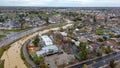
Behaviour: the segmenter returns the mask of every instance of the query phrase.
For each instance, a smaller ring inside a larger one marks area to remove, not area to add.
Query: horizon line
[[[105,8],[103,7],[108,8],[112,7],[119,8],[120,8],[120,6],[0,6],[1,7],[66,7],[70,8],[68,7],[72,8],[70,7],[82,8],[86,8],[89,7],[87,8],[99,7],[97,8],[101,7]]]

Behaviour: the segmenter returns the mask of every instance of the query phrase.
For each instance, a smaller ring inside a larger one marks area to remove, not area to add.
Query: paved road
[[[120,52],[116,53],[114,53],[107,55],[106,56],[95,59],[87,61],[77,65],[70,67],[71,68],[82,68],[84,64],[90,65],[91,64],[92,64],[92,68],[98,68],[107,64],[109,64],[110,60],[112,59],[116,60],[120,60]],[[95,62],[97,63],[94,63]]]
[[[29,56],[27,49],[27,45],[29,42],[29,40],[25,42],[23,46],[23,53],[25,58],[27,62],[29,62],[30,65],[32,65],[32,68],[38,68],[36,64],[33,62]]]
[[[18,39],[22,38],[23,36],[28,35],[37,31],[41,29],[46,27],[47,26],[44,26],[35,28],[25,31],[16,33],[13,35],[9,36],[5,38],[0,41],[0,47],[3,46],[4,46],[13,42]]]
[[[45,26],[41,25],[42,26],[38,27],[28,30],[20,32],[18,32],[5,38],[1,40],[0,41],[0,47],[3,46],[7,45],[13,42],[18,39],[22,38],[23,36],[28,35],[35,32],[39,30],[41,30],[47,27],[47,24],[46,26],[44,25]],[[50,24],[53,25],[60,25],[58,24]]]
[[[27,50],[27,45],[29,42],[29,38],[27,42],[25,42],[25,44],[23,46],[23,53],[27,62],[32,65],[32,68],[38,68],[38,67],[29,57]],[[47,32],[51,30],[58,30],[60,28],[58,27],[54,28],[53,28],[45,30],[39,33],[41,33],[42,34]],[[63,28],[66,28],[72,25],[73,24],[70,24],[63,26]],[[42,30],[45,28],[41,29]]]

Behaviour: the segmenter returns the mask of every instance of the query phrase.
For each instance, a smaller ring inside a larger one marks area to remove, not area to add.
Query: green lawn
[[[8,45],[6,46],[0,47],[0,58],[1,58],[4,52],[10,48],[10,46]],[[0,60],[0,68],[4,68],[4,60]]]
[[[0,47],[0,58],[1,58],[4,52],[5,51],[9,49],[10,47],[10,45],[8,45],[6,46]]]
[[[2,48],[0,48],[0,58],[2,56],[5,50]]]
[[[58,13],[55,13],[54,16],[62,16]]]
[[[19,32],[30,29],[31,28],[24,28],[22,29],[11,30],[4,30],[7,32]]]
[[[0,38],[4,38],[5,36],[6,35],[1,35],[0,33]]]
[[[61,28],[63,26],[67,25],[67,23],[63,23],[59,24],[53,24],[49,25],[44,29],[47,29],[59,27]]]
[[[38,15],[41,16],[48,17],[50,15],[46,14],[42,14],[44,13]]]
[[[4,68],[4,60],[0,60],[0,68]]]
[[[39,15],[35,14],[32,13],[32,14],[27,15],[30,17],[34,17]]]

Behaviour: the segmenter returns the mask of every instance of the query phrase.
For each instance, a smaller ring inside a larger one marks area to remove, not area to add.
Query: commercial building
[[[40,37],[42,41],[44,44],[42,45],[44,45],[41,50],[36,52],[37,56],[44,55],[48,55],[56,53],[59,51],[58,47],[54,45],[52,41],[49,37],[50,36],[44,35]]]

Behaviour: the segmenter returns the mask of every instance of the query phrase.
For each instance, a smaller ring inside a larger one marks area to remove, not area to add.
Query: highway
[[[18,32],[10,36],[8,36],[0,41],[0,47],[3,46],[7,45],[13,42],[18,39],[22,38],[24,36],[28,35],[37,31],[46,27],[47,26],[43,26],[41,27],[37,27],[26,31]]]
[[[115,53],[117,52],[115,52],[110,54],[109,54],[105,56],[100,57],[100,58],[95,59],[91,60],[93,59],[87,61],[74,66],[73,66],[69,68],[81,68],[85,65],[83,64],[92,65],[92,68],[98,68],[105,65],[109,64],[110,60],[112,59],[116,60],[120,60],[120,52]]]

